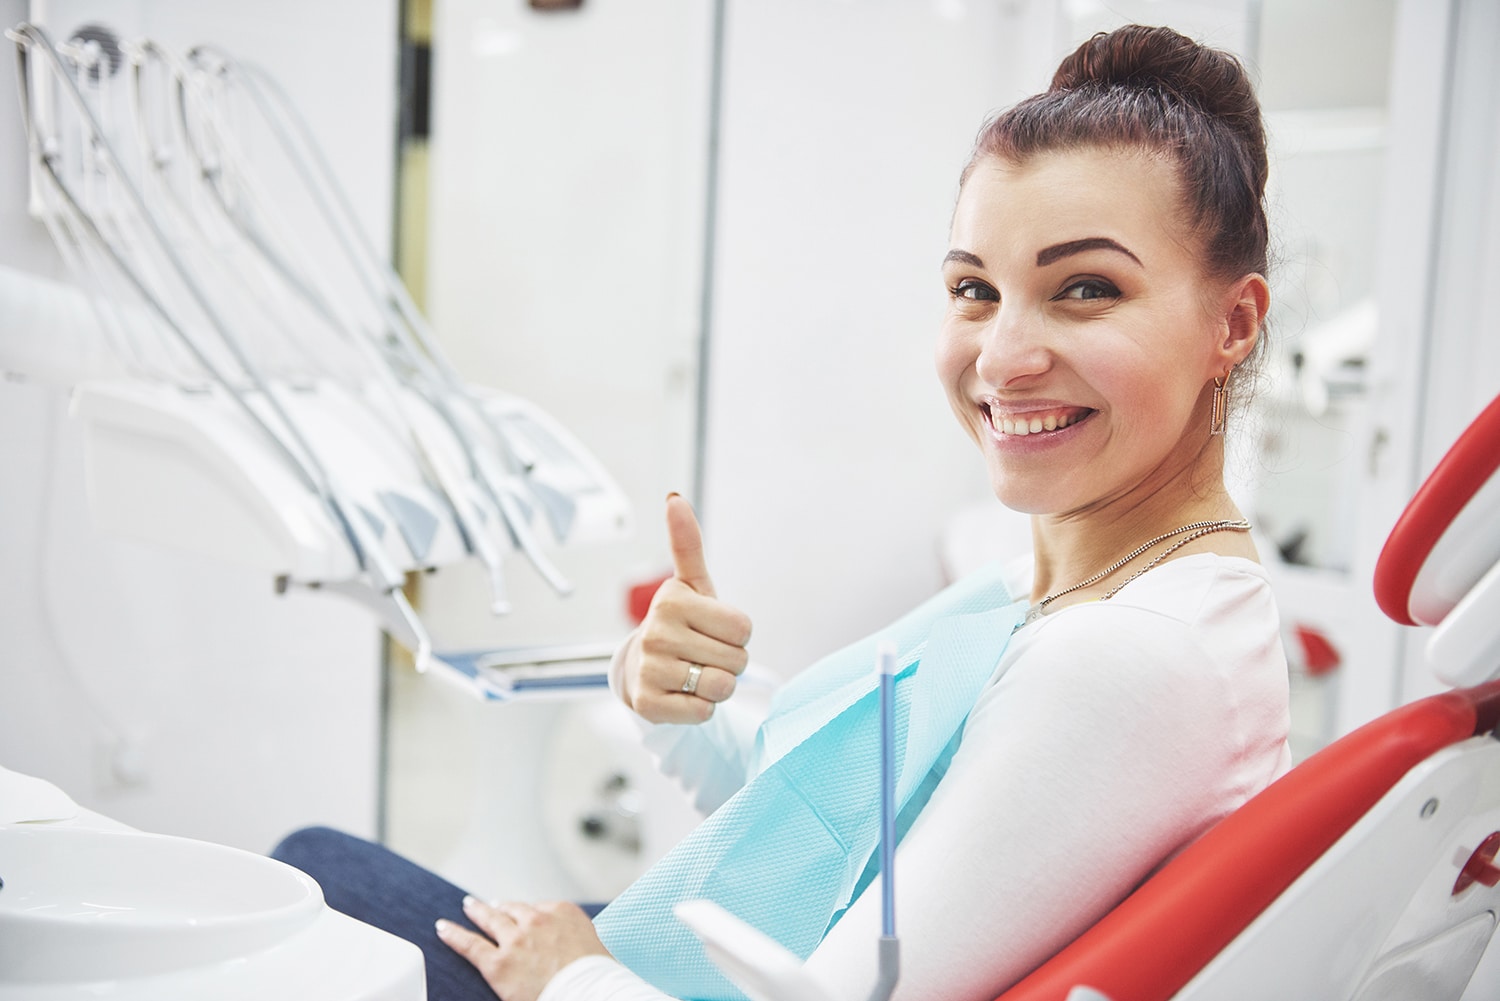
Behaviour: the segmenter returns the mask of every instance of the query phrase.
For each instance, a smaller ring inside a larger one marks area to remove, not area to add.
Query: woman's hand
[[[552,977],[574,960],[590,955],[609,955],[584,912],[572,903],[556,902],[533,905],[514,903],[490,905],[471,897],[464,898],[464,914],[486,934],[477,934],[449,921],[439,920],[436,927],[439,938],[473,965],[499,997],[507,1001],[535,1001]]]
[[[674,493],[667,498],[666,516],[675,574],[657,590],[646,617],[623,651],[623,697],[627,705],[650,722],[699,723],[711,716],[716,704],[729,698],[748,662],[747,645],[752,627],[747,615],[718,600],[706,568],[700,528],[690,504]]]

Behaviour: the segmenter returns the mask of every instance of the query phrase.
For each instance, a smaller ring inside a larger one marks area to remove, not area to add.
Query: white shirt
[[[1287,671],[1274,601],[1264,569],[1243,558],[1198,554],[1163,564],[1123,588],[1111,600],[1069,606],[1017,631],[972,711],[948,772],[897,850],[897,921],[902,967],[896,1000],[988,1001],[1050,957],[1112,909],[1154,870],[1289,768]],[[704,726],[654,726],[646,739],[667,773],[685,781],[705,809],[715,807],[740,786],[756,721],[737,716],[726,702]],[[806,970],[833,998],[863,1001],[873,984],[880,919],[879,892],[865,892],[807,960]],[[571,963],[548,984],[538,1001],[664,1001],[667,997],[606,956]],[[1017,566],[1012,593],[1027,593],[1030,566]]]

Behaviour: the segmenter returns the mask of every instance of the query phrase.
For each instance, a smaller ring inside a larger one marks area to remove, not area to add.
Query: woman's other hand
[[[471,897],[464,900],[464,913],[484,934],[477,934],[444,919],[437,922],[438,938],[469,961],[503,1001],[535,1001],[551,978],[574,960],[590,955],[609,955],[596,933],[591,919],[572,903],[556,902],[531,905],[516,903],[490,905]]]
[[[623,651],[622,695],[627,705],[650,722],[699,723],[711,716],[716,704],[729,698],[748,662],[747,646],[752,623],[745,614],[717,599],[705,562],[701,532],[693,509],[683,497],[673,493],[667,498],[666,517],[675,574],[657,590],[646,617]]]

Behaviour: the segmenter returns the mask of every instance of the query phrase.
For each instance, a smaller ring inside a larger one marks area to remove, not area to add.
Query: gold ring
[[[688,694],[695,694],[704,668],[696,663],[689,663],[687,677],[682,686],[681,691]]]

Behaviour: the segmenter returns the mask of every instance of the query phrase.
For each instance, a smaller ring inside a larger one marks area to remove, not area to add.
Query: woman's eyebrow
[[[1096,249],[1114,250],[1128,257],[1139,266],[1143,266],[1138,258],[1128,249],[1110,238],[1102,237],[1091,237],[1058,244],[1045,248],[1038,252],[1035,266],[1042,267],[1068,256]]]
[[[956,262],[979,268],[985,268],[983,261],[976,255],[967,251],[955,249],[949,251],[944,258],[943,263]]]

